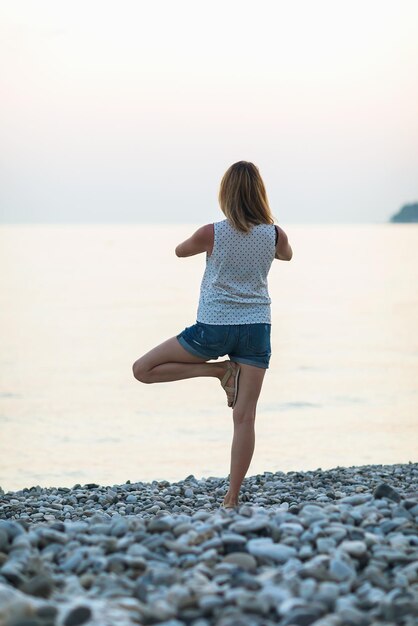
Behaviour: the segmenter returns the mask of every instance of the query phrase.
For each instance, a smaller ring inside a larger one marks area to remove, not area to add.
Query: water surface
[[[162,479],[179,480],[187,476],[228,476],[233,414],[226,404],[226,397],[217,379],[201,378],[146,386],[132,378],[132,363],[145,352],[194,322],[206,255],[177,259],[173,249],[199,225],[104,224],[103,225],[4,225],[0,227],[0,322],[1,326],[0,381],[0,484],[5,490],[34,486],[69,486],[90,481],[110,485],[127,481]],[[303,470],[362,464],[417,461],[418,357],[418,225],[380,224],[376,225],[284,225],[295,253],[291,262],[274,261],[269,277],[272,306],[272,357],[258,405],[255,452],[248,475],[269,471]]]

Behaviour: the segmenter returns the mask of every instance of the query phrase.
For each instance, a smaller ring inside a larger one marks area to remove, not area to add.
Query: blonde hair
[[[252,226],[263,223],[274,224],[274,219],[269,204],[264,184],[258,169],[253,163],[245,161],[239,161],[230,166],[221,180],[218,198],[221,210],[233,225],[239,230],[246,233],[250,231]]]

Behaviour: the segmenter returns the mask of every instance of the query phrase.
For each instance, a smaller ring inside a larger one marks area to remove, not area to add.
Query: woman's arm
[[[204,252],[211,251],[213,246],[213,224],[208,224],[201,227],[188,239],[178,245],[175,249],[175,254],[179,257],[189,257]]]
[[[284,230],[277,225],[275,225],[276,229],[278,233],[278,241],[276,247],[276,251],[275,258],[282,260],[290,261],[293,255],[292,249],[288,241],[288,238]]]

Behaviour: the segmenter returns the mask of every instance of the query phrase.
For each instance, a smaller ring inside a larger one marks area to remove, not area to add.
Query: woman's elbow
[[[286,251],[287,252],[280,253],[276,253],[275,258],[279,260],[285,261],[289,261],[292,259],[293,253],[292,248],[291,250],[290,245]]]

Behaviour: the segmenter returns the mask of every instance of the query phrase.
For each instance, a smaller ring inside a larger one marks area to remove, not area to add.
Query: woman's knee
[[[152,381],[149,375],[149,370],[141,358],[133,363],[132,369],[134,377],[139,381],[145,383],[151,383]]]
[[[233,417],[234,425],[239,425],[245,423],[254,423],[256,415],[255,414],[255,410],[250,410],[247,408],[235,407],[233,410]]]

